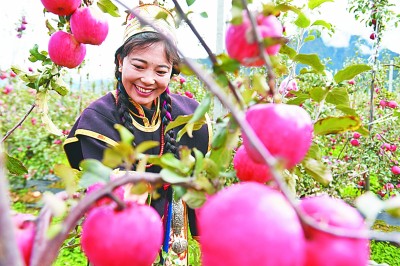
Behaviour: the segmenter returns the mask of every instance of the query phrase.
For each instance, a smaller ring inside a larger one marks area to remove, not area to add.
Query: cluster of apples
[[[299,219],[294,207],[290,204],[280,191],[263,183],[273,180],[270,167],[266,165],[245,134],[243,134],[243,144],[237,150],[234,157],[234,167],[241,182],[225,188],[209,198],[199,211],[200,245],[203,265],[326,265],[328,257],[330,265],[367,265],[369,257],[368,239],[333,235],[313,227]],[[274,157],[280,160],[284,168],[290,169],[303,160],[311,145],[313,134],[312,120],[307,112],[299,106],[282,104],[258,104],[249,108],[246,114],[246,119],[262,143]],[[317,196],[297,200],[297,208],[326,228],[330,226],[337,229],[351,230],[361,236],[367,228],[363,218],[357,210],[342,200],[326,196]],[[221,254],[235,254],[231,256],[221,256]]]
[[[108,23],[103,14],[91,7],[81,7],[81,0],[41,0],[42,3],[46,10],[60,16],[67,16],[69,19],[71,33],[61,30],[59,30],[52,34],[48,43],[48,50],[50,59],[57,65],[69,68],[74,68],[80,65],[84,59],[86,54],[86,44],[99,45],[107,38],[109,28]]]

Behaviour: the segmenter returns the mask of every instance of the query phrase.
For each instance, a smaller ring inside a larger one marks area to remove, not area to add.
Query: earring
[[[122,66],[119,66],[118,71],[121,72],[122,72]]]

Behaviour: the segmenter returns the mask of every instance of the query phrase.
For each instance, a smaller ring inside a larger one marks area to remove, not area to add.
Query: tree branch
[[[28,116],[32,111],[35,108],[36,104],[34,104],[36,103],[32,104],[30,108],[20,121],[11,129],[7,132],[0,142],[1,143],[3,143],[17,128],[25,121]]]

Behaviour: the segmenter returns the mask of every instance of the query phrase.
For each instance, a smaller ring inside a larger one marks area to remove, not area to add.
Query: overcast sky
[[[46,19],[57,18],[48,13],[43,14],[43,7],[40,0],[18,0],[13,2],[12,6],[8,6],[0,11],[0,34],[2,41],[0,52],[0,70],[8,69],[13,63],[25,67],[36,66],[28,60],[29,50],[35,44],[39,44],[39,50],[46,50],[49,37],[44,23]],[[115,18],[107,15],[110,26],[109,34],[101,46],[87,45],[87,53],[86,57],[87,65],[83,72],[90,69],[91,77],[106,77],[113,78],[114,63],[114,52],[121,45],[122,39],[124,18]],[[336,34],[332,37],[323,35],[324,42],[329,46],[344,47],[348,45],[351,35],[360,35],[368,40],[371,30],[366,28],[345,10],[347,0],[335,0],[335,3],[325,3],[321,9],[321,18],[336,25]],[[198,13],[205,11],[209,14],[207,19],[194,14],[192,16],[193,23],[212,50],[216,53],[217,0],[197,0],[191,9]],[[184,55],[193,58],[205,58],[206,54],[203,49],[188,28],[184,28],[178,31],[179,47]],[[400,54],[400,32],[398,28],[394,31],[387,32],[382,45]],[[16,38],[16,31],[20,18],[26,15],[27,28],[21,39]],[[228,15],[229,6],[225,5],[225,15]],[[400,4],[398,4],[396,12],[400,13]],[[135,1],[129,0],[129,4],[133,6]],[[124,8],[119,8],[123,14]],[[186,0],[180,0],[184,4]]]

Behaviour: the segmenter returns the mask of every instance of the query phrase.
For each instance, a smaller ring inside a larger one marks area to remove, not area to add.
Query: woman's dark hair
[[[119,59],[121,60],[133,51],[139,51],[147,48],[156,43],[163,43],[165,50],[167,60],[172,63],[173,68],[172,75],[179,74],[179,68],[180,58],[175,48],[163,39],[161,35],[156,32],[144,32],[131,36],[125,43],[125,44],[118,49],[115,54],[115,76],[118,81],[117,86],[117,108],[123,124],[125,127],[133,133],[134,131],[134,127],[132,123],[132,118],[129,114],[129,98],[121,81],[121,73],[119,70]],[[162,125],[165,129],[172,119],[172,102],[167,88],[160,96],[160,114],[162,121]],[[166,132],[164,139],[164,153],[173,153],[178,159],[178,151],[175,139],[175,134],[174,130]]]
[[[154,44],[158,43],[162,43],[164,44],[166,59],[171,63],[173,68],[172,75],[180,73],[179,68],[180,61],[181,61],[177,50],[158,33],[156,32],[143,32],[134,35],[127,39],[127,41],[116,51],[115,56],[115,76],[118,80],[121,74],[119,70],[119,59],[122,61],[125,57],[135,50],[139,51],[147,48]]]

